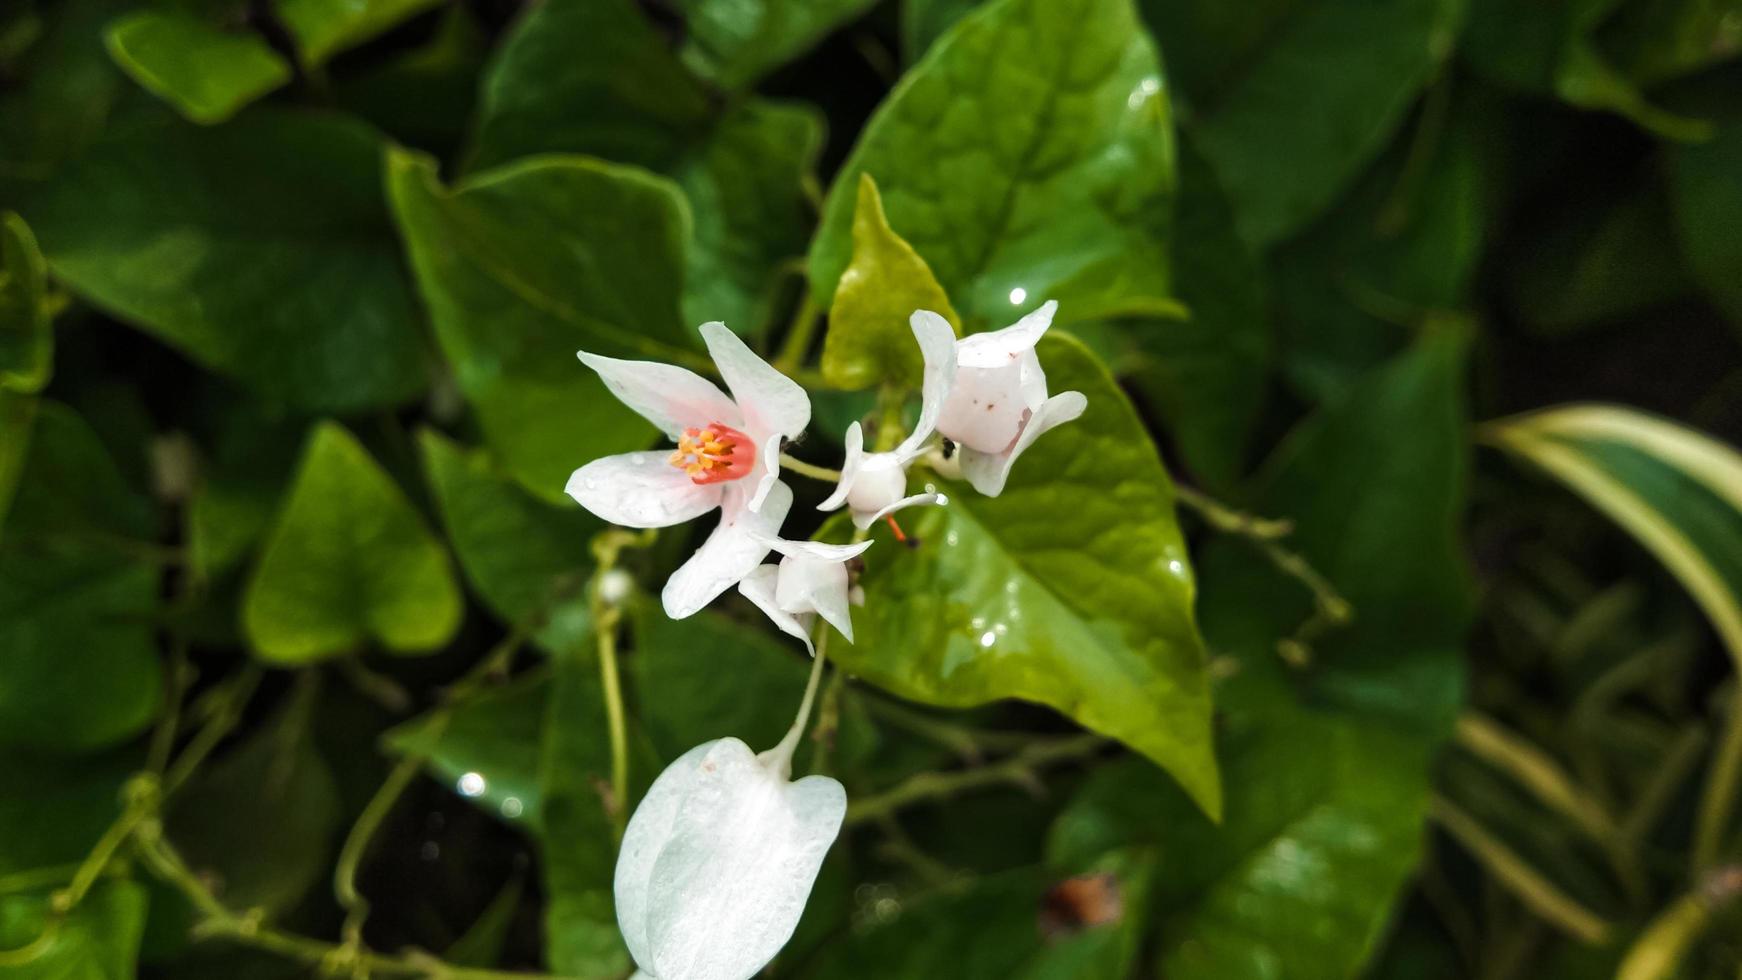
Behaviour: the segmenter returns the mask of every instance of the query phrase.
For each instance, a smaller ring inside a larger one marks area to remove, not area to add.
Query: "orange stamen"
[[[893,514],[885,515],[885,519],[895,536],[898,542],[904,544],[908,543],[908,538],[895,520]]]
[[[716,421],[703,428],[688,428],[681,434],[676,448],[668,459],[670,465],[683,471],[695,484],[704,485],[740,479],[752,472],[756,457],[756,446],[744,433]]]

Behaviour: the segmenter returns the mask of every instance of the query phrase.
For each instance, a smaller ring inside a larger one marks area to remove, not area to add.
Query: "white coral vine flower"
[[[909,506],[938,503],[942,497],[929,487],[925,493],[907,496],[906,469],[911,462],[926,452],[956,374],[957,341],[953,329],[940,315],[927,311],[915,311],[909,321],[924,358],[921,413],[914,429],[894,451],[865,454],[862,428],[857,421],[851,424],[845,435],[845,457],[837,489],[817,509],[828,511],[848,505],[854,525],[862,530],[888,515]]]
[[[799,920],[827,850],[838,834],[846,811],[846,795],[839,781],[818,774],[790,782],[790,759],[797,738],[791,733],[777,748],[756,756],[741,740],[727,737],[696,746],[673,763],[656,779],[628,823],[615,869],[614,886],[618,923],[631,956],[647,980],[747,980],[760,972],[789,940]]]
[[[637,528],[666,527],[694,519],[718,507],[721,523],[694,555],[669,578],[661,595],[666,614],[675,619],[696,613],[761,563],[792,502],[791,490],[777,478],[782,439],[797,437],[809,423],[811,407],[804,389],[766,363],[718,321],[700,327],[704,341],[732,396],[728,397],[711,382],[686,369],[664,363],[621,360],[580,351],[579,358],[596,371],[612,393],[678,443],[674,451],[633,452],[594,460],[574,472],[565,491],[585,508],[610,523]]]
[[[765,613],[784,632],[802,640],[814,657],[815,649],[810,637],[811,626],[818,614],[849,641],[853,641],[849,594],[850,578],[846,563],[864,552],[873,542],[838,545],[810,542],[775,540],[768,543],[782,558],[778,565],[761,565],[739,582],[739,590]]]
[[[955,371],[936,424],[939,432],[958,446],[958,461],[962,474],[981,494],[999,496],[1017,457],[1050,428],[1079,417],[1086,408],[1086,396],[1072,390],[1048,398],[1045,376],[1034,348],[1049,327],[1058,304],[1049,301],[1011,326],[998,331],[970,335],[954,343]]]

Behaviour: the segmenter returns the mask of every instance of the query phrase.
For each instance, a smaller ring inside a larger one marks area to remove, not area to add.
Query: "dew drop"
[[[471,798],[479,797],[485,792],[486,782],[483,776],[476,772],[466,772],[457,779],[456,788],[461,795]]]
[[[1027,295],[1026,289],[1022,287],[1016,287],[1011,290],[1009,294],[1009,300],[1012,305],[1020,305],[1025,302]]]

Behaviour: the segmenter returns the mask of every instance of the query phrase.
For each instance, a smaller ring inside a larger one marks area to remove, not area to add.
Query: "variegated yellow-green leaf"
[[[941,314],[959,334],[961,322],[925,260],[888,224],[874,179],[868,174],[861,174],[852,228],[853,258],[839,280],[831,307],[821,366],[825,382],[846,389],[860,389],[882,382],[917,387],[924,365],[908,322],[911,313],[923,309]]]

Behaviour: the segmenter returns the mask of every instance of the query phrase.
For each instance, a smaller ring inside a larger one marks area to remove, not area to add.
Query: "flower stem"
[[[807,725],[816,696],[826,660],[829,631],[826,624],[819,624],[820,635],[817,640],[815,657],[803,696],[793,724],[779,743],[763,755],[769,761],[778,765],[784,776],[790,777],[792,757]]]
[[[782,452],[780,456],[780,464],[783,469],[789,470],[814,479],[829,482],[839,482],[841,475],[840,471],[810,464]]]
[[[619,609],[611,607],[602,611],[595,629],[602,686],[604,690],[611,760],[612,808],[616,835],[620,840],[626,826],[629,799],[626,724],[617,652],[617,629],[621,614]]]

